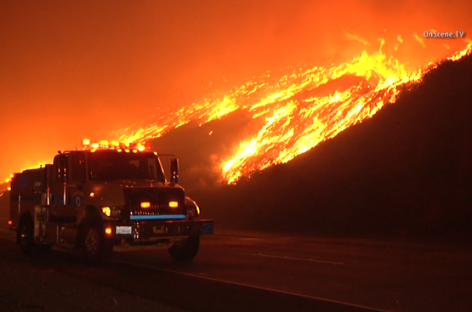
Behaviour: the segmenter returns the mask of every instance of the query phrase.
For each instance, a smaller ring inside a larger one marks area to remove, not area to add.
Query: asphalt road
[[[57,251],[48,256],[46,261],[61,273],[87,279],[94,282],[192,311],[367,311],[371,310],[396,311],[472,311],[472,271],[471,267],[472,253],[470,246],[458,245],[436,245],[421,243],[400,243],[339,239],[326,239],[304,236],[287,236],[272,234],[218,231],[215,235],[203,237],[200,252],[191,264],[173,263],[165,250],[147,250],[115,253],[114,262],[106,267],[89,268],[82,265],[79,256]],[[3,253],[17,253],[19,249],[11,243],[11,235],[2,230],[0,237],[0,247]]]

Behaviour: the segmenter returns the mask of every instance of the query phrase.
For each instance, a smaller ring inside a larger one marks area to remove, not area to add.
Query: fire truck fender
[[[77,222],[79,225],[85,223],[97,223],[99,226],[102,221],[102,216],[98,208],[92,205],[88,205],[88,206],[81,208]]]
[[[24,222],[31,222],[32,225],[34,223],[33,218],[30,213],[31,212],[26,211],[20,216],[17,229],[18,229],[16,235],[16,242],[19,243],[20,243],[20,230]]]
[[[193,215],[197,218],[200,214],[200,209],[198,205],[194,200],[187,196],[186,195],[184,204],[185,206],[186,214],[189,215]]]
[[[76,244],[80,245],[85,231],[87,229],[90,227],[95,227],[99,229],[103,226],[103,221],[100,213],[98,209],[94,206],[89,205],[83,208],[84,210],[79,214],[80,216],[77,221],[78,227],[78,232]]]

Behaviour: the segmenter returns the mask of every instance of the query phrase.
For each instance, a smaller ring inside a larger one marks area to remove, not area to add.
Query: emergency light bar
[[[151,148],[149,144],[140,142],[136,143],[129,143],[129,144],[121,142],[115,141],[102,140],[98,142],[93,142],[89,139],[83,139],[82,146],[84,150],[89,150],[93,151],[98,150],[116,150],[120,152],[124,150],[126,152],[138,152],[149,151]]]

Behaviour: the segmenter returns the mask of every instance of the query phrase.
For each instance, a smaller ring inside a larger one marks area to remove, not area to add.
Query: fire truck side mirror
[[[177,158],[171,158],[171,167],[170,171],[171,175],[171,183],[174,184],[178,183],[178,178],[179,162]]]

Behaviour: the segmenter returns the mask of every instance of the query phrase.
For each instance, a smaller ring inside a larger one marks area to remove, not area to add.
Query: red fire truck
[[[213,221],[200,219],[200,210],[195,201],[185,195],[184,189],[178,183],[178,159],[172,157],[170,163],[170,182],[166,178],[159,155],[142,144],[133,146],[110,144],[106,141],[90,144],[90,140],[84,140],[84,149],[60,152],[54,157],[53,164],[47,164],[41,168],[28,170],[15,174],[11,182],[9,227],[17,233],[16,239],[24,254],[38,248],[50,249],[51,245],[81,251],[90,265],[110,258],[113,250],[132,250],[136,247],[149,246],[168,248],[170,255],[177,261],[190,261],[197,255],[201,234],[213,234]]]

